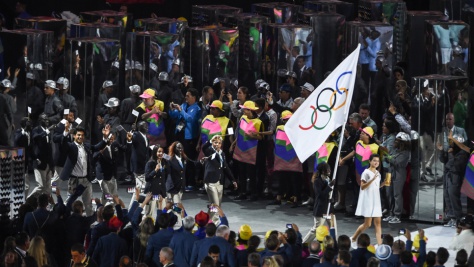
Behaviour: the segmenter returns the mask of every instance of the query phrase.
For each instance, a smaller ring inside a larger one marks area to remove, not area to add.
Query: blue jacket
[[[100,238],[94,251],[92,258],[97,263],[99,267],[105,267],[118,266],[121,257],[127,254],[128,250],[126,241],[120,237],[115,233],[110,233]]]
[[[394,254],[392,253],[388,259],[386,261],[390,267],[400,267],[401,263],[400,262],[400,258],[399,254]],[[410,251],[411,251],[412,243],[414,243],[410,240],[407,240],[405,250]],[[398,241],[393,241],[396,242]],[[421,247],[421,244],[420,245]]]
[[[189,140],[197,138],[199,133],[200,125],[201,110],[197,102],[189,106],[186,102],[181,105],[181,111],[174,109],[169,112],[170,117],[176,121],[177,126],[181,121],[185,121],[184,136],[186,140]]]
[[[152,261],[156,264],[160,262],[159,260],[159,256],[160,250],[164,247],[168,247],[172,238],[174,233],[173,229],[167,228],[169,229],[162,229],[149,237],[147,246],[145,254],[145,261],[148,265],[149,266],[153,266]],[[138,207],[137,212],[139,209]]]
[[[196,236],[189,232],[184,230],[180,232],[175,232],[171,240],[169,247],[173,250],[174,254],[174,262],[176,266],[183,267],[191,267],[191,259],[192,251],[194,243],[198,240]]]
[[[232,245],[225,239],[221,237],[213,236],[215,237],[206,238],[194,243],[191,260],[191,266],[197,266],[208,254],[209,249],[212,245],[216,245],[220,247],[219,262],[220,262],[229,267],[236,267],[236,262]]]
[[[351,258],[350,267],[364,267],[367,265],[367,261],[372,257],[375,257],[375,255],[369,251],[368,252],[367,248],[358,248],[352,251],[351,252]]]
[[[332,262],[321,262],[323,263],[315,264],[317,267],[337,267],[337,265],[335,264],[330,263]]]

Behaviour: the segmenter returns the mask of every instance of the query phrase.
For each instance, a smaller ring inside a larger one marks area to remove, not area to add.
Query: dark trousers
[[[457,174],[448,171],[444,175],[444,196],[445,208],[448,218],[454,219],[461,218],[463,213],[462,208],[460,196],[461,195],[460,191],[463,179],[463,177]]]
[[[189,160],[187,165],[186,166],[186,186],[195,186],[196,184],[196,164],[198,153],[196,150],[197,138],[193,139],[186,139],[182,140],[182,143],[184,151]]]
[[[279,186],[278,195],[282,196],[282,198],[286,194],[287,198],[292,197],[296,197],[298,201],[301,200],[301,191],[302,187],[303,175],[301,172],[285,171],[277,171],[273,173],[279,179]]]
[[[257,190],[256,169],[256,165],[251,164],[242,162],[239,162],[239,185],[240,193],[255,196],[257,195]]]

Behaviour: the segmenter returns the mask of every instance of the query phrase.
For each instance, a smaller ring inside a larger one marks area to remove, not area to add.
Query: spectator
[[[93,267],[97,267],[97,263],[92,259],[88,256],[87,256],[84,248],[82,244],[78,243],[73,245],[72,245],[70,250],[72,263],[75,264],[81,263],[87,265],[85,266]]]
[[[259,267],[261,262],[260,255],[258,253],[254,252],[248,255],[247,262],[247,266],[250,267]]]
[[[161,248],[168,247],[173,236],[173,230],[172,226],[170,227],[171,213],[161,213],[158,217],[156,223],[160,230],[149,237],[145,255],[145,262],[150,266],[155,266],[155,264],[159,262]]]
[[[349,251],[345,250],[339,250],[337,257],[337,263],[338,267],[344,266],[342,267],[347,267],[350,265],[351,259],[351,254]]]
[[[447,261],[449,257],[449,253],[447,249],[443,247],[439,247],[436,254],[436,261],[435,266],[444,266],[444,265]]]
[[[161,263],[163,267],[175,267],[178,266],[174,264],[174,254],[172,249],[168,247],[163,247],[160,252],[159,258],[159,262]]]
[[[234,252],[233,251],[233,246],[227,242],[229,237],[230,231],[229,227],[225,225],[220,225],[217,229],[215,237],[206,238],[199,242],[196,242],[193,248],[191,266],[194,266],[204,258],[208,253],[209,249],[212,245],[216,245],[220,248],[219,261],[220,262],[230,267],[236,267]]]
[[[7,267],[16,267],[19,263],[19,259],[16,253],[12,250],[7,250],[9,251],[4,252],[0,259],[1,261],[2,266]]]
[[[383,245],[379,245],[376,250],[375,257],[380,261],[379,264],[381,267],[385,267],[389,266],[387,260],[391,255],[392,251],[390,246],[385,244],[381,244]]]
[[[126,254],[128,249],[126,241],[118,235],[121,229],[123,224],[118,217],[114,216],[108,222],[108,226],[111,232],[107,235],[100,237],[94,250],[92,257],[97,263],[100,267],[118,266],[121,257]]]
[[[457,252],[456,257],[455,259],[456,263],[455,267],[466,267],[468,262],[468,255],[466,251],[467,250],[462,249]]]
[[[321,259],[319,253],[320,255],[321,250],[319,241],[315,240],[314,240],[310,242],[309,249],[310,255],[305,259],[304,259],[301,266],[304,267],[311,267],[315,265],[315,264],[319,264]]]
[[[362,121],[366,126],[371,127],[374,131],[376,135],[378,131],[378,129],[376,123],[371,119],[370,114],[370,107],[369,105],[364,103],[359,106],[359,110],[358,114],[361,116],[363,121]]]
[[[179,231],[175,232],[170,242],[170,248],[174,251],[175,255],[175,262],[177,266],[182,267],[191,267],[191,256],[194,243],[199,239],[191,233],[195,223],[195,219],[191,216],[186,216],[183,221],[183,231]]]
[[[15,242],[16,246],[14,249],[17,254],[18,254],[18,258],[19,260],[23,259],[27,256],[27,252],[29,248],[30,244],[30,238],[26,232],[20,232],[16,234],[15,238]]]
[[[257,250],[259,246],[261,241],[260,237],[254,235],[250,237],[248,241],[248,245],[247,249],[241,250],[237,250],[236,256],[237,262],[237,266],[245,266],[247,265],[245,264],[250,262],[250,255],[254,254],[258,255],[258,261],[256,262],[253,261],[256,260],[255,256],[252,256],[252,265],[254,265],[259,266],[260,262],[260,256],[257,252]],[[239,238],[241,235],[239,231],[239,233]]]
[[[28,255],[34,257],[38,265],[39,266],[43,266],[48,265],[55,266],[55,262],[46,251],[46,247],[44,239],[40,236],[35,236],[31,241],[30,245],[28,249]]]
[[[472,226],[474,222],[472,215],[467,215],[458,220],[456,227],[456,234],[453,238],[449,247],[451,249],[456,251],[462,249],[466,251],[472,251],[473,247],[474,239],[474,234],[472,230]]]
[[[351,252],[351,260],[350,267],[362,267],[367,266],[367,263],[370,258],[375,256],[374,254],[369,251],[367,249],[370,244],[370,238],[367,234],[363,233],[361,234],[360,234],[357,240],[357,248],[352,251]]]
[[[276,255],[281,255],[285,264],[289,264],[289,262],[293,256],[293,252],[291,247],[288,243],[285,237],[281,232],[277,232],[277,234],[270,234],[270,236],[266,239],[265,244],[265,248],[264,250],[260,252],[260,255],[262,260],[261,264],[263,265],[263,261],[266,257],[270,257]],[[279,247],[282,245],[283,243],[283,247]]]
[[[98,224],[91,228],[91,236],[89,246],[87,250],[87,255],[91,257],[94,251],[98,241],[100,237],[105,236],[109,234],[111,230],[108,226],[109,222],[112,218],[114,215],[114,208],[112,205],[108,205],[103,208],[103,209],[102,213],[98,212],[98,217],[101,213],[103,221],[98,220],[99,222]]]

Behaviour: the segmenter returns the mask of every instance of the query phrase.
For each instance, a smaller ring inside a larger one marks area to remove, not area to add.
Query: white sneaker
[[[394,216],[392,218],[388,223],[393,224],[401,223],[400,219],[398,217]]]
[[[96,178],[92,181],[91,182],[91,183],[96,184],[100,181]]]
[[[451,220],[447,222],[449,223],[444,224],[445,227],[455,227],[456,225],[456,221],[453,219],[449,219]]]
[[[352,237],[350,237],[351,242],[351,246],[353,249],[357,249],[357,241],[352,241]]]
[[[390,221],[393,217],[394,216],[389,216],[382,219],[384,221]]]

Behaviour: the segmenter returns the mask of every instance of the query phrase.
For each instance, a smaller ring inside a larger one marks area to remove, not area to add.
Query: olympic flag
[[[291,142],[300,161],[304,161],[321,147],[331,133],[346,122],[353,94],[360,48],[360,45],[341,63],[336,68],[312,93],[303,103],[285,125],[285,130]]]

